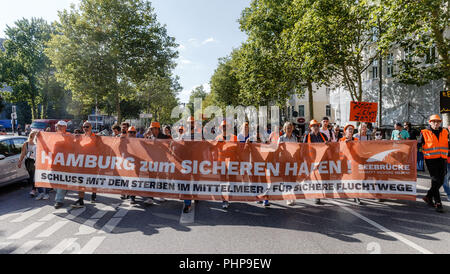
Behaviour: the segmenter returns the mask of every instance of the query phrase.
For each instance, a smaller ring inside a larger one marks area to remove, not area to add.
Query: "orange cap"
[[[347,124],[344,128],[344,133],[348,127],[353,127],[354,130],[355,128],[355,126],[351,124]]]
[[[442,121],[439,115],[435,114],[433,115],[431,115],[429,119],[429,121],[438,120],[438,121]]]
[[[158,122],[152,122],[150,128],[160,128],[160,123]]]
[[[310,121],[310,123],[309,127],[312,127],[314,125],[319,125],[320,127],[320,123],[316,120],[314,119]]]
[[[129,131],[133,131],[136,132],[136,128],[134,126],[130,126],[128,129],[128,133]]]
[[[180,129],[184,130],[184,128],[185,127],[181,126],[177,129],[180,130]]]
[[[195,120],[194,116],[190,116],[187,120],[189,122],[195,122]]]

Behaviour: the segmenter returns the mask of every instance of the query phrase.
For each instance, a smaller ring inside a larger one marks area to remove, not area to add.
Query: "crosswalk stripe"
[[[86,235],[94,233],[99,229],[94,228],[95,224],[101,219],[88,219],[85,223],[80,226],[78,232],[74,235]]]
[[[67,249],[70,247],[73,247],[73,245],[77,239],[78,238],[67,238],[69,239],[65,239],[47,253],[48,254],[61,254]],[[73,248],[76,249],[76,248],[77,247]]]
[[[27,211],[23,213],[17,218],[11,221],[12,223],[21,222],[38,213],[43,209],[41,208],[37,208],[35,209],[34,209]]]
[[[0,250],[4,249],[12,243],[13,242],[0,242]]]
[[[23,229],[17,232],[9,237],[7,238],[10,239],[19,239],[26,235],[27,234],[31,232],[37,228],[44,224],[44,222],[36,222],[29,225]]]
[[[43,241],[41,240],[32,240],[34,241],[29,241],[24,244],[12,252],[11,254],[25,254],[27,253],[41,242]]]
[[[59,209],[45,216],[38,221],[46,222],[49,221],[58,216],[58,214],[61,214],[68,213],[67,209]]]
[[[55,223],[51,226],[38,235],[37,234],[37,238],[43,238],[51,236],[54,233],[68,223],[70,222],[66,220],[62,220],[64,221],[59,221]]]
[[[192,203],[190,211],[187,213],[183,213],[183,210],[182,210],[180,218],[180,224],[185,224],[194,223],[195,219],[195,207],[194,203]]]
[[[22,213],[32,208],[22,208],[24,209],[20,209],[16,211],[9,213],[3,215],[3,213],[0,217],[0,221],[4,220],[12,216],[14,216]]]
[[[122,219],[123,218],[111,218],[101,229],[98,233],[111,233],[118,224]]]
[[[96,236],[98,237],[94,237],[78,252],[76,253],[80,254],[93,254],[94,252],[100,245],[106,237],[102,236]]]

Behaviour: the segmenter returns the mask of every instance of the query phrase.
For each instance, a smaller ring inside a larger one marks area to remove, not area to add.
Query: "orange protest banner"
[[[209,200],[252,201],[264,199],[275,200],[313,198],[382,198],[415,200],[416,192],[416,141],[377,141],[319,144],[285,143],[279,144],[262,144],[231,142],[156,140],[94,136],[90,137],[41,132],[38,136],[37,145],[35,181],[37,187],[48,187],[90,192],[124,194],[182,199]]]
[[[368,122],[375,123],[377,118],[378,104],[379,103],[363,102],[357,102],[354,101],[350,102],[350,117],[349,121],[366,122]]]

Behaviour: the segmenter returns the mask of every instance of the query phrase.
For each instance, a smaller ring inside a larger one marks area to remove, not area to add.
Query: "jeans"
[[[449,198],[450,200],[450,187],[449,183],[450,175],[450,163],[447,163],[447,173],[445,177],[443,186],[444,190]]]
[[[39,187],[38,189],[38,193],[41,193],[48,194],[49,190],[49,188],[47,188]]]
[[[57,189],[56,192],[55,201],[61,203],[63,203],[66,193],[67,195],[67,190],[61,189]]]
[[[417,151],[417,170],[420,171],[425,171],[424,166],[424,157],[422,152]]]
[[[187,206],[191,206],[192,202],[192,200],[184,200],[184,204]]]

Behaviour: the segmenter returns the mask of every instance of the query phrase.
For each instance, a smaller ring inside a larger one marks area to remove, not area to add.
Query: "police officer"
[[[419,141],[419,146],[422,146],[425,161],[431,177],[431,187],[427,194],[423,199],[429,206],[435,207],[437,212],[443,213],[444,212],[440,196],[439,188],[443,185],[447,169],[446,167],[448,151],[448,131],[444,129],[440,126],[442,121],[439,115],[431,115],[429,121],[429,127],[421,131],[421,135]]]

